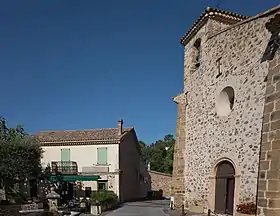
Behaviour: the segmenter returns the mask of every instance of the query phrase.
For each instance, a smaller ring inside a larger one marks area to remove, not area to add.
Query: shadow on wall
[[[172,175],[165,173],[158,172],[150,170],[149,169],[149,173],[151,184],[151,189],[148,195],[149,198],[150,196],[150,199],[158,199],[169,198],[171,195],[171,187]]]
[[[148,168],[143,164],[141,164],[140,169],[140,191],[141,195],[140,195],[142,199],[154,200],[165,199],[164,195],[166,195],[166,193],[164,193],[164,187],[170,188],[170,182],[171,178],[170,175],[153,171],[149,170],[149,166]],[[166,178],[166,175],[168,179],[167,183],[164,178]],[[164,185],[167,184],[169,185]]]
[[[261,60],[261,62],[264,62],[268,60],[273,60],[275,55],[279,48],[280,42],[280,33],[279,26],[278,22],[280,21],[280,14],[276,14],[275,16],[266,23],[266,28],[271,32],[271,36],[268,43],[265,51]]]
[[[146,167],[142,162],[140,165],[140,173],[139,177],[140,183],[140,198],[147,198],[149,190],[150,192],[151,190],[151,177],[149,173],[147,168]]]

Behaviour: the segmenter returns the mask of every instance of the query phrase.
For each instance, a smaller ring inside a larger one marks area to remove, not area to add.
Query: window
[[[101,180],[97,182],[98,186],[98,191],[101,191],[108,190],[107,186],[108,184],[107,180],[102,180],[104,181]]]
[[[234,105],[235,97],[234,89],[232,87],[228,86],[222,90],[218,96],[216,103],[216,110],[218,115],[221,116],[227,116],[232,110]]]
[[[70,149],[61,149],[61,171],[64,172],[69,172],[70,170]]]
[[[70,160],[70,149],[61,149],[61,161],[64,162],[69,162]]]
[[[195,67],[198,68],[200,66],[201,62],[201,40],[199,37],[199,40],[198,38],[194,44],[194,53],[195,57],[194,61],[195,63]]]
[[[107,148],[97,148],[97,164],[103,165],[107,165]]]

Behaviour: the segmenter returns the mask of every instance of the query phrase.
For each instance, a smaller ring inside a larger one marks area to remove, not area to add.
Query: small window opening
[[[197,69],[200,65],[201,63],[201,40],[199,37],[199,40],[198,38],[194,44],[195,52],[195,57],[194,61],[195,59],[195,65]]]
[[[108,181],[106,180],[100,180],[97,182],[98,186],[98,191],[103,191],[108,190]]]
[[[227,116],[232,110],[234,105],[235,97],[234,89],[232,87],[228,86],[229,87],[224,88],[220,93],[217,99],[216,104],[216,110],[218,115],[221,116]]]

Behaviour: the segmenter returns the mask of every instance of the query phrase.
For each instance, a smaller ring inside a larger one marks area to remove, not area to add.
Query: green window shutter
[[[70,161],[70,149],[61,149],[61,161],[65,161],[63,162],[67,161]]]
[[[107,148],[97,148],[97,164],[107,164]]]

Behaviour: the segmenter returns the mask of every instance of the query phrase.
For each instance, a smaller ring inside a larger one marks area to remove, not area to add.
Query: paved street
[[[163,210],[164,208],[168,207],[169,200],[159,200],[157,201],[149,201],[135,202],[125,203],[122,207],[111,212],[106,215],[107,216],[164,216],[166,215]]]

